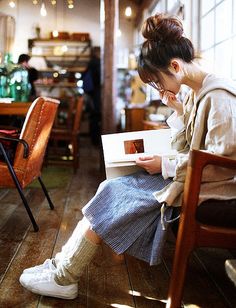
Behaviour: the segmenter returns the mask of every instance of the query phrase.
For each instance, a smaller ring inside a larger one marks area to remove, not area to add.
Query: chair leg
[[[44,192],[46,198],[49,204],[50,209],[53,210],[54,208],[54,206],[51,200],[47,190],[40,176],[39,175],[38,180]]]
[[[183,235],[182,231],[179,235],[180,230],[179,229],[176,243],[176,247],[174,257],[173,267],[171,275],[169,289],[168,294],[168,298],[166,308],[178,308],[182,307],[181,304],[184,287],[184,285],[189,257],[192,251],[193,247],[193,246],[190,239],[190,242],[184,233]]]
[[[78,147],[79,149],[78,144],[77,136],[73,138],[73,143],[72,141],[73,147],[73,167],[74,173],[76,173],[79,165],[78,149]]]
[[[168,294],[168,298],[166,308],[178,308],[182,307],[181,303],[183,294],[184,284],[187,268],[189,255],[185,255],[180,261],[178,257],[173,267],[170,281],[170,285]]]
[[[26,210],[33,226],[34,231],[37,232],[39,229],[35,220],[32,213],[27,201],[23,193],[23,191],[16,174],[13,167],[12,166],[4,149],[1,143],[0,142],[0,146],[5,160],[9,171],[11,175],[17,189],[19,193]]]

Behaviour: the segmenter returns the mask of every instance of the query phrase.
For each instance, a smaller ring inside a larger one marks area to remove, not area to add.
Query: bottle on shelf
[[[28,81],[28,71],[25,69],[21,67],[16,67],[11,74],[10,83],[10,89],[11,97],[15,100],[13,101],[21,102],[25,102],[29,101],[30,87],[31,87],[29,82]]]
[[[14,68],[14,64],[12,60],[12,57],[10,53],[6,53],[4,56],[4,59],[3,64],[0,65],[0,97],[5,98],[10,97],[10,75],[12,71]]]

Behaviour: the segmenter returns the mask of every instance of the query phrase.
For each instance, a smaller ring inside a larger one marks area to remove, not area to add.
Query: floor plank
[[[163,264],[158,265],[150,267],[146,262],[139,261],[134,258],[129,256],[125,256],[131,284],[132,288],[132,292],[134,297],[135,307],[140,308],[150,307],[151,308],[161,308],[165,307],[166,299],[167,298],[168,282],[169,277]]]
[[[187,307],[194,304],[194,307],[209,308],[224,308],[229,307],[233,308],[232,304],[227,303],[224,297],[219,292],[208,273],[195,253],[193,253],[190,257],[185,281],[183,299],[184,305]],[[168,242],[164,251],[163,256],[163,260],[170,274],[171,273],[175,244],[172,237]],[[211,259],[211,262],[218,268],[219,264],[218,260]]]
[[[5,270],[10,263],[16,252],[20,246],[22,241],[26,235],[28,229],[32,227],[30,220],[24,206],[23,205],[19,196],[14,194],[10,189],[9,191],[10,197],[9,197],[2,201],[6,202],[3,207],[6,209],[9,205],[9,201],[13,203],[15,200],[15,205],[11,207],[10,214],[8,209],[2,211],[4,216],[3,221],[5,221],[1,223],[0,234],[0,258],[3,262],[0,262],[0,281],[4,278]],[[42,201],[44,197],[41,191],[39,194],[30,193],[30,191],[26,191],[25,195],[26,195],[29,204],[33,214],[37,221],[37,214],[39,210],[38,204]],[[13,197],[13,199],[10,198]]]
[[[196,255],[199,261],[205,269],[212,280],[216,287],[225,299],[229,307],[236,307],[236,291],[235,287],[229,279],[226,273],[225,268],[225,260],[233,258],[232,254],[228,250],[222,249],[206,248],[202,248],[197,250]]]
[[[64,197],[65,193],[62,188],[51,194],[52,199],[56,205],[55,209],[53,211],[46,207],[47,203],[45,199],[40,206],[40,211],[37,217],[37,222],[40,228],[40,232],[34,232],[30,229],[28,232],[27,237],[23,239],[22,243],[9,268],[0,286],[0,308],[2,304],[11,307],[37,307],[39,297],[24,289],[19,283],[19,277],[23,269],[37,264],[41,264],[46,258],[50,258],[52,255],[52,251],[57,237],[58,231],[61,221],[62,213],[64,209]],[[14,294],[14,297],[11,295]]]

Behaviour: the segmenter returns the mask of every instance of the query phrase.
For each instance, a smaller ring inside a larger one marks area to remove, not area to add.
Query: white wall
[[[39,13],[40,7],[39,5],[33,5],[32,0],[18,0],[16,8],[10,8],[8,4],[9,0],[2,0],[0,3],[0,12],[14,17],[16,21],[16,26],[15,41],[13,51],[13,60],[16,61],[19,54],[28,52],[28,39],[36,37],[35,28],[38,24],[41,29],[41,38],[49,37],[50,31],[54,30],[57,26],[58,31],[79,32],[89,32],[92,40],[92,45],[100,45],[100,0],[86,0],[74,1],[75,5],[74,9],[68,9],[64,0],[58,0],[57,9],[51,6],[50,1],[45,1],[46,7],[48,13],[46,17],[42,17]],[[1,32],[0,34],[0,40],[1,38]]]

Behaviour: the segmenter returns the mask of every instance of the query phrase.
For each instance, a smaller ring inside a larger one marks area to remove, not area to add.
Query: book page
[[[175,151],[171,149],[171,133],[170,129],[161,129],[159,130],[151,130],[132,132],[112,134],[102,135],[102,141],[104,154],[105,164],[107,165],[116,163],[119,164],[124,163],[135,164],[135,161],[138,157],[152,155],[175,154]]]

